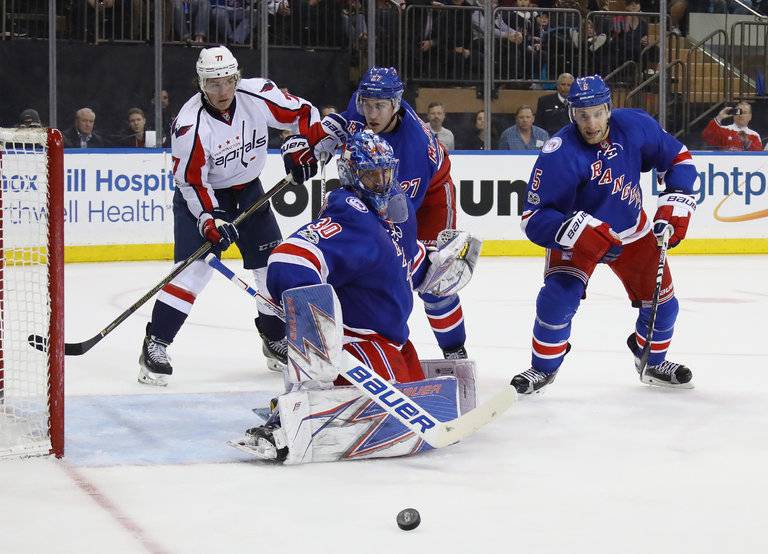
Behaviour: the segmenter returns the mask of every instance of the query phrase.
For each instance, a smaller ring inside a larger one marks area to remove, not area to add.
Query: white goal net
[[[60,135],[58,131],[41,128],[0,129],[0,351],[0,457],[38,455],[52,453],[61,455],[63,447],[63,375],[62,272],[63,170]],[[30,345],[30,338],[38,336],[39,349]]]

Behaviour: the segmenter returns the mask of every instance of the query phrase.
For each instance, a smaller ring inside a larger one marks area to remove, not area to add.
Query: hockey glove
[[[677,245],[685,238],[690,220],[697,207],[696,201],[693,196],[675,192],[660,194],[658,202],[658,208],[654,217],[654,233],[657,237],[661,235],[667,224],[671,225],[674,230],[669,242],[669,248],[673,248]]]
[[[201,235],[215,246],[219,247],[221,251],[225,251],[228,247],[238,239],[239,234],[237,229],[234,224],[223,218],[227,216],[224,211],[216,207],[212,214],[208,212],[203,212],[198,219],[198,229]]]
[[[336,148],[345,144],[348,139],[348,134],[347,130],[348,122],[342,115],[335,113],[330,113],[322,119],[321,124],[324,134],[322,138],[316,143],[314,151],[315,156],[318,160],[325,159],[330,159],[334,155]]]
[[[432,294],[439,297],[445,297],[453,295],[463,288],[470,280],[480,252],[482,242],[465,231],[447,229],[440,232],[437,241],[437,249],[429,253],[430,265],[422,282],[415,288],[418,292]]]
[[[555,241],[565,250],[571,250],[575,255],[590,260],[594,263],[604,262],[609,263],[618,258],[622,249],[622,243],[618,235],[612,230],[608,224],[582,211],[577,211],[565,220],[556,233]]]
[[[281,146],[281,150],[286,172],[291,174],[295,183],[300,184],[309,179],[317,173],[318,167],[317,161],[306,137],[302,135],[290,135]]]

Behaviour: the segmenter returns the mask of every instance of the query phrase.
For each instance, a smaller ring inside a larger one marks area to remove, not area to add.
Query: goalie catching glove
[[[418,292],[431,294],[441,297],[451,296],[463,288],[470,280],[480,252],[482,241],[463,231],[444,229],[437,237],[437,249],[428,253],[430,265],[422,282],[415,288]]]
[[[207,240],[222,251],[224,251],[239,238],[239,234],[235,225],[225,219],[226,215],[223,209],[215,208],[212,213],[204,212],[199,216],[197,224],[200,234]]]
[[[658,201],[658,208],[654,218],[654,233],[658,238],[663,232],[667,225],[672,226],[674,230],[669,242],[669,248],[675,247],[685,238],[690,220],[697,206],[694,196],[673,192],[660,194]]]

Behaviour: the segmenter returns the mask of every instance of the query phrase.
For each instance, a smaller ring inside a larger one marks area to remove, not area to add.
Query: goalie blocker
[[[327,284],[289,289],[283,295],[288,346],[288,367],[285,377],[287,393],[277,398],[277,405],[266,425],[248,430],[243,438],[230,444],[260,458],[281,461],[290,464],[409,455],[433,449],[425,438],[443,423],[455,420],[476,407],[475,364],[470,360],[428,360],[421,363],[426,379],[392,386],[342,348],[343,338],[341,310],[333,288]],[[334,386],[333,382],[342,370],[355,386]]]

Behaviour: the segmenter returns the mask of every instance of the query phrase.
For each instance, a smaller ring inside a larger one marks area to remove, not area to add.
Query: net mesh
[[[48,396],[48,354],[28,346],[27,337],[33,333],[48,338],[51,306],[48,284],[48,160],[46,129],[0,129],[0,176],[2,184],[0,191],[0,335],[0,457],[48,454],[50,450]]]

